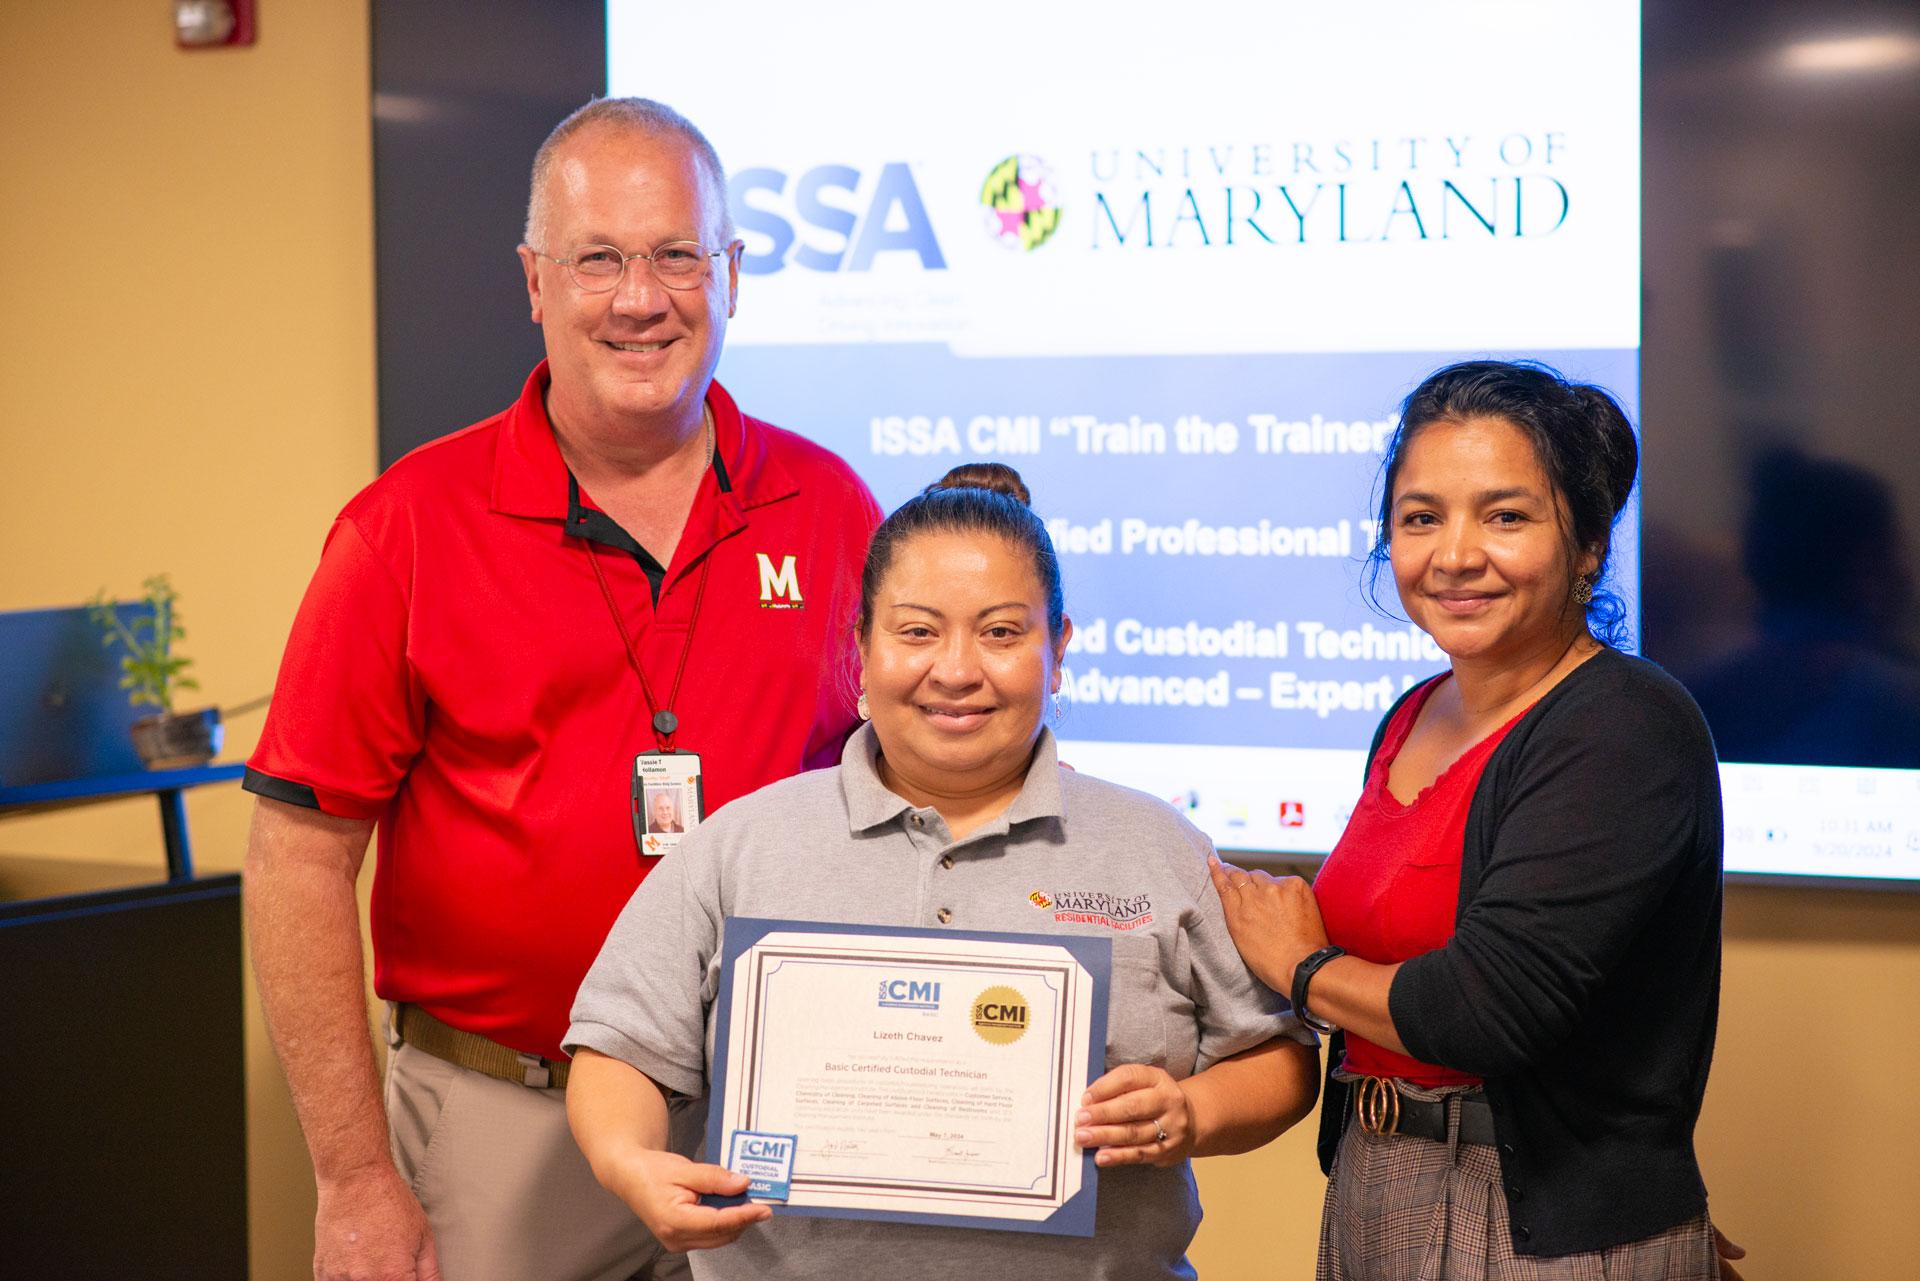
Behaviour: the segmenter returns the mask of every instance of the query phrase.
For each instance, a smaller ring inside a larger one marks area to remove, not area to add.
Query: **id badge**
[[[660,857],[674,851],[684,834],[696,828],[704,815],[700,754],[683,752],[646,752],[636,755],[632,788],[632,809],[635,838],[642,856]]]

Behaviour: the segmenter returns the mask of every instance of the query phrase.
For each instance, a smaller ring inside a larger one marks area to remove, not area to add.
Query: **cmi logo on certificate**
[[[786,1202],[789,1197],[798,1136],[742,1130],[735,1130],[730,1137],[726,1169],[749,1177],[748,1198]]]
[[[662,857],[675,849],[683,835],[697,827],[704,813],[700,757],[696,752],[649,752],[636,755],[632,788],[633,825],[636,841],[643,857]]]
[[[1028,1027],[1028,1001],[1024,994],[1008,985],[994,985],[982,992],[970,1007],[970,1019],[975,1032],[982,1040],[994,1045],[1009,1045],[1019,1040]]]

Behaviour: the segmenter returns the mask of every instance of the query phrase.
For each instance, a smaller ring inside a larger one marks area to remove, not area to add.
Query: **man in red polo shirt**
[[[246,900],[258,986],[317,1172],[316,1276],[471,1281],[685,1275],[616,1198],[599,1187],[567,1131],[561,1039],[574,993],[613,919],[674,836],[649,831],[645,796],[668,788],[683,825],[768,782],[835,761],[854,720],[850,641],[865,547],[879,514],[870,493],[838,457],[742,413],[712,375],[735,302],[740,264],[718,158],[691,123],[652,102],[604,99],[562,121],[536,157],[522,263],[548,355],[511,409],[409,454],[350,502],[337,519],[297,617],[246,786],[259,797],[246,863]],[[354,884],[376,822],[379,834],[372,912],[376,991],[392,1008],[384,1107],[367,1030]]]

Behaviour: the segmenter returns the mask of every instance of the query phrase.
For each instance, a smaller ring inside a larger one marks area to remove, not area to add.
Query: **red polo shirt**
[[[655,861],[638,854],[630,814],[634,755],[655,748],[649,707],[589,558],[590,543],[661,707],[693,631],[679,696],[677,749],[701,754],[708,811],[784,776],[834,763],[855,720],[852,636],[865,548],[880,515],[870,492],[841,459],[809,441],[744,415],[717,382],[709,391],[718,454],[699,491],[656,602],[638,551],[583,493],[577,504],[543,404],[549,374],[543,362],[507,412],[409,453],[351,501],[336,520],[294,624],[261,740],[249,763],[248,790],[341,816],[379,819],[372,917],[376,992],[522,1051],[557,1058],[572,998],[614,918]]]

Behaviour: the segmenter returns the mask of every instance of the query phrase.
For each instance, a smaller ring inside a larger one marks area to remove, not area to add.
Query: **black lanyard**
[[[592,568],[604,599],[621,638],[629,664],[639,680],[650,714],[650,724],[661,752],[674,752],[673,741],[680,723],[673,709],[677,702],[689,656],[693,647],[694,631],[700,612],[712,556],[712,548],[704,555],[686,638],[665,707],[659,706],[655,699],[642,664],[598,560],[594,542],[588,541],[587,548]]]

